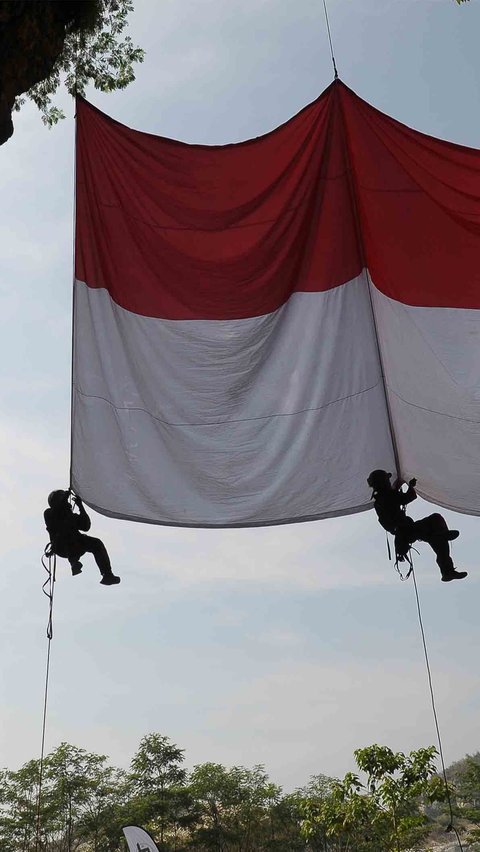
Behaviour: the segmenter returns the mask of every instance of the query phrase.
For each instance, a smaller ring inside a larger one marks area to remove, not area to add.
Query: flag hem
[[[290,518],[275,519],[269,520],[228,523],[184,522],[153,519],[116,512],[105,509],[83,498],[81,493],[74,483],[72,487],[75,492],[89,508],[104,516],[116,519],[161,526],[186,528],[211,529],[258,528],[316,521],[369,511],[373,508],[373,501],[353,507],[312,515],[298,516]]]

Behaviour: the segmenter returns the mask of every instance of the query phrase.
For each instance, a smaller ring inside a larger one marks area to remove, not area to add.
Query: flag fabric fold
[[[252,526],[308,520],[359,511],[371,505],[366,479],[370,469],[382,467],[408,478],[416,475],[423,497],[460,511],[480,513],[480,329],[478,309],[480,302],[480,152],[425,136],[378,112],[337,80],[314,102],[272,133],[243,143],[221,146],[190,145],[128,129],[79,98],[77,106],[76,254],[75,268],[72,445],[72,487],[95,509],[110,516],[155,523],[194,526]]]

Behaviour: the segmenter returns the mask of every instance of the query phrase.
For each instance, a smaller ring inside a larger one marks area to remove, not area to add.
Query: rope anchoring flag
[[[366,478],[371,469],[382,468],[419,481],[419,493],[436,504],[476,515],[480,508],[480,152],[426,136],[377,111],[337,80],[315,101],[272,133],[243,143],[221,146],[189,145],[126,128],[80,98],[77,107],[76,254],[71,485],[91,507],[109,516],[154,523],[193,526],[251,526],[308,520],[359,511],[371,507]]]

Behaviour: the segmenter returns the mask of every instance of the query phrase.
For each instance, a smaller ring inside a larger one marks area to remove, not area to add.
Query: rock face
[[[0,4],[0,145],[7,141],[13,133],[12,111],[15,98],[27,91],[34,85],[48,77],[62,52],[67,31],[81,25],[87,14],[92,15],[92,8],[99,4],[90,0],[79,0],[75,2],[52,0],[3,0]]]

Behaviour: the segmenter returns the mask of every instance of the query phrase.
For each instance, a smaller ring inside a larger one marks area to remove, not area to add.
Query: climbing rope
[[[446,832],[453,832],[456,836],[459,848],[463,852],[463,847],[457,830],[454,824],[454,818],[450,793],[446,772],[440,730],[437,713],[427,646],[423,622],[416,578],[412,560],[411,564],[412,566],[411,570],[414,586],[418,617],[421,633],[427,672],[429,688],[438,744],[438,749],[440,757],[450,818],[450,822],[446,829]]]
[[[411,575],[413,579],[417,611],[421,634],[431,701],[438,746],[438,752],[440,757],[447,801],[449,810],[450,821],[446,829],[447,833],[453,831],[457,839],[460,852],[464,852],[462,844],[457,830],[454,824],[454,818],[449,785],[448,783],[444,758],[442,742],[437,712],[430,665],[426,639],[416,578],[413,560],[411,553],[411,547],[406,558],[410,567],[406,576],[403,576],[398,566],[398,558],[395,564],[396,569],[398,572],[402,581],[406,580]]]
[[[325,16],[328,37],[334,73],[334,80],[338,79],[338,73],[335,60],[332,40],[328,14],[326,0],[323,0],[323,4]]]
[[[42,590],[49,600],[49,611],[46,634],[48,639],[46,666],[44,694],[41,746],[36,816],[36,831],[35,852],[39,852],[40,848],[41,816],[42,787],[43,781],[45,738],[48,694],[50,663],[51,642],[53,637],[53,615],[54,589],[56,577],[56,556],[53,552],[49,543],[47,545],[41,558],[42,565],[47,573],[47,578],[42,586]]]

